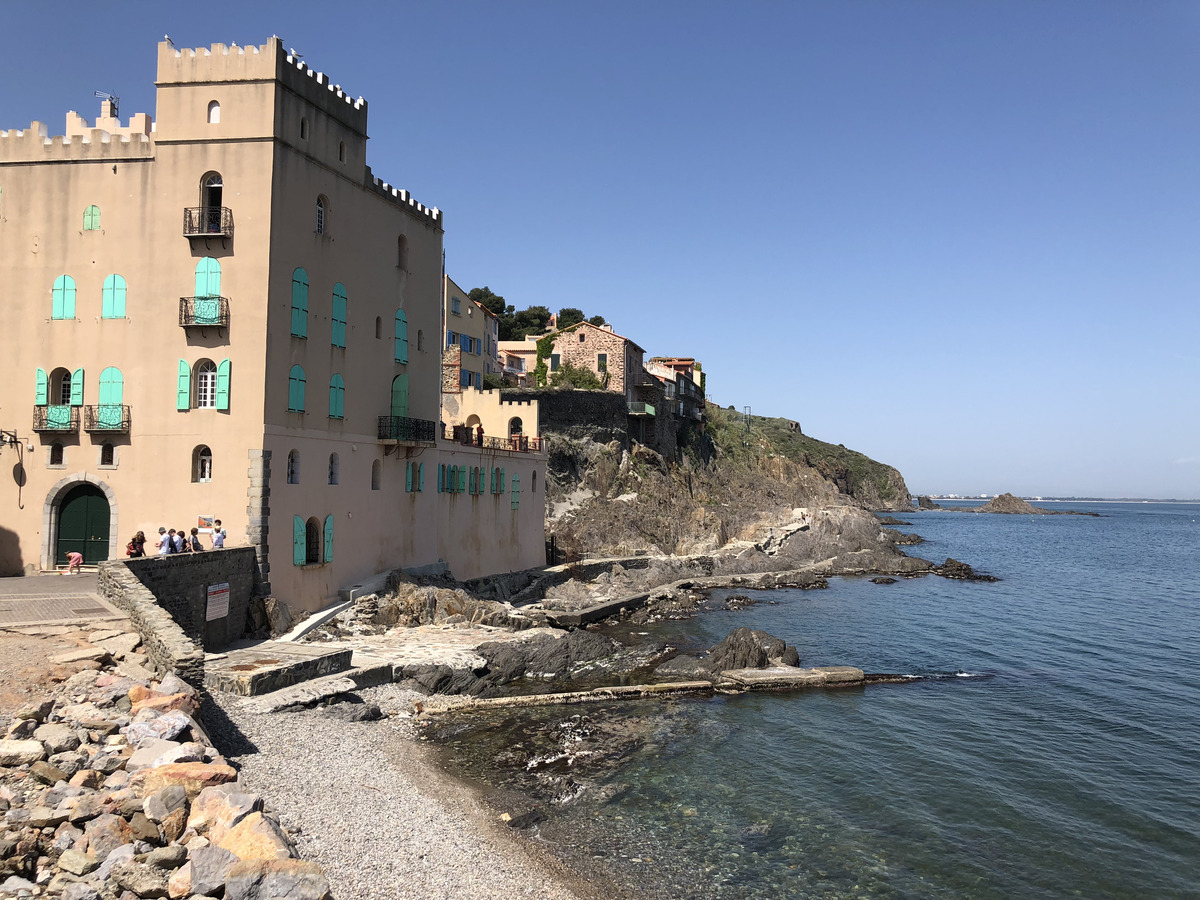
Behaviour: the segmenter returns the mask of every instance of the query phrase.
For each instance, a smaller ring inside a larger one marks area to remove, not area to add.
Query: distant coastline
[[[1165,499],[1143,498],[1048,497],[1029,495],[1019,495],[1019,499],[1030,502],[1051,503],[1121,503],[1200,504],[1200,499]],[[996,495],[983,496],[975,495],[957,495],[921,494],[935,501],[976,502],[982,503],[994,499]]]

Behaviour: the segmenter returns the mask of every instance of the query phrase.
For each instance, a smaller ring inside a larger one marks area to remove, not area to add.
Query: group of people
[[[175,553],[201,552],[207,549],[202,545],[198,527],[191,528],[190,533],[183,529],[168,529],[162,526],[158,530],[159,538],[155,544],[158,556],[164,556]],[[145,546],[147,539],[143,531],[138,531],[127,545],[126,554],[129,558],[146,557]],[[220,520],[215,519],[211,533],[212,549],[216,550],[224,547],[226,532]]]

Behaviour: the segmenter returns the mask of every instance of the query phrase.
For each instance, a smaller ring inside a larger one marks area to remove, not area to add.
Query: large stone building
[[[367,108],[271,40],[261,47],[158,48],[156,114],[137,114],[123,127],[108,101],[94,127],[70,112],[64,135],[49,137],[45,124],[0,132],[0,274],[6,289],[0,312],[5,377],[0,380],[0,429],[17,431],[21,459],[0,488],[0,571],[53,569],[77,548],[88,562],[122,556],[128,538],[141,529],[154,543],[159,525],[190,529],[221,518],[230,544],[250,543],[271,591],[300,610],[318,609],[344,587],[394,567],[447,563],[459,578],[517,569],[543,562],[544,455],[448,442],[440,429],[443,215],[372,175],[366,163]]]

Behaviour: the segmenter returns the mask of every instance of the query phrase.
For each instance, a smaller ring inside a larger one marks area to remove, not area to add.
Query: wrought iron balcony
[[[34,406],[33,431],[38,432],[73,432],[78,431],[80,420],[79,407],[64,405]]]
[[[430,421],[398,416],[380,416],[378,422],[378,440],[383,441],[418,442],[434,442],[436,438],[437,423]]]
[[[218,297],[180,297],[179,324],[183,327],[227,327],[229,323],[229,298]]]
[[[102,432],[109,432],[128,433],[130,429],[131,418],[129,405],[121,404],[100,404],[83,407],[84,413],[84,430],[89,433]]]
[[[641,402],[628,402],[628,415],[633,416],[655,416],[655,407],[649,403]]]
[[[233,237],[233,219],[231,209],[223,207],[197,207],[184,209],[184,237]]]
[[[461,425],[451,425],[444,428],[442,437],[446,440],[468,446],[480,447],[484,449],[517,452],[539,452],[545,448],[544,438],[517,434],[507,437],[492,436],[479,433],[477,428]]]

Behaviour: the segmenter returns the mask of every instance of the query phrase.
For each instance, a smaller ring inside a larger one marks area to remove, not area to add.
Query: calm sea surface
[[[500,785],[518,786],[497,762],[508,747],[537,731],[627,722],[632,735],[620,765],[579,778],[585,789],[576,802],[555,806],[540,831],[557,851],[611,879],[618,888],[647,897],[1198,897],[1200,884],[1200,504],[1054,504],[1100,512],[1104,518],[913,513],[911,529],[929,540],[910,553],[940,562],[949,555],[1003,579],[997,583],[960,583],[929,576],[880,586],[863,579],[835,579],[825,591],[754,593],[761,603],[741,611],[712,610],[692,620],[614,632],[619,638],[708,647],[738,625],[762,628],[798,646],[804,665],[851,664],[872,672],[942,675],[916,684],[595,707],[566,707],[475,723],[450,738],[460,772]]]

